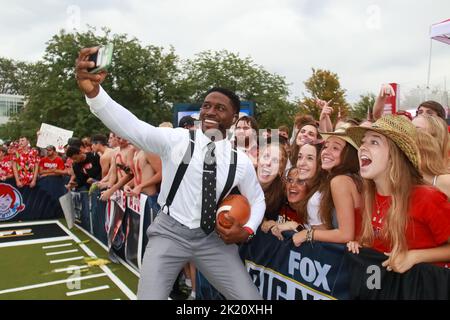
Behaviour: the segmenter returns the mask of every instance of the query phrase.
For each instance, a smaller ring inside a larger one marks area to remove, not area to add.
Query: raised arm
[[[320,115],[319,124],[319,129],[323,132],[331,132],[333,131],[333,127],[330,116],[333,111],[333,108],[329,106],[329,102],[323,100],[317,99],[316,98],[316,103],[321,109],[322,110]]]
[[[109,129],[121,137],[128,140],[133,144],[138,146],[144,151],[157,153],[161,156],[167,155],[172,147],[181,141],[189,139],[181,130],[176,130],[165,128],[157,128],[145,122],[140,120],[129,111],[117,103],[101,88],[100,84],[105,80],[106,72],[101,72],[97,74],[92,74],[87,71],[87,68],[92,67],[94,63],[88,60],[90,55],[97,51],[99,47],[82,49],[79,54],[76,64],[76,77],[79,88],[86,95],[86,100],[92,111]]]
[[[395,93],[392,87],[388,84],[383,84],[381,87],[380,91],[375,101],[373,108],[373,116],[374,120],[378,119],[383,115],[384,109],[385,104],[388,97],[395,95]]]

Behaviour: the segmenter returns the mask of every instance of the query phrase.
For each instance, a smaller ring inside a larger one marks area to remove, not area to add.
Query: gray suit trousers
[[[161,212],[147,230],[147,234],[149,238],[142,265],[138,290],[138,299],[161,300],[167,300],[172,288],[173,284],[182,268],[187,262],[192,261],[213,286],[229,300],[261,300],[262,298],[250,277],[238,254],[238,246],[234,244],[227,245],[219,238],[216,232],[206,235],[201,228],[190,229],[166,214]]]

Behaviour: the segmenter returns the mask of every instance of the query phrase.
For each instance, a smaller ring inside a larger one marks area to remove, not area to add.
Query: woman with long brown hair
[[[305,144],[300,149],[298,157],[297,166],[291,168],[288,172],[286,179],[286,189],[287,203],[282,209],[279,215],[278,222],[271,230],[274,235],[280,240],[284,239],[282,232],[289,230],[298,231],[303,229],[305,224],[309,224],[308,211],[315,211],[310,206],[309,200],[317,189],[320,181],[320,158],[321,144]]]
[[[279,211],[284,204],[286,200],[284,189],[283,175],[287,161],[287,154],[285,148],[278,144],[272,143],[265,146],[260,150],[257,168],[257,177],[264,193],[266,205],[266,210],[263,222],[261,225],[261,231],[268,232],[271,227],[276,224]]]
[[[355,229],[355,216],[360,208],[361,204],[361,181],[358,173],[359,167],[356,145],[353,142],[345,133],[345,127],[341,127],[333,133],[323,133],[322,136],[325,141],[321,153],[321,167],[324,173],[316,193],[316,199],[319,203],[318,217],[315,218],[323,224],[313,227],[309,227],[294,234],[293,241],[296,246],[299,246],[306,241],[310,242],[314,240],[326,242],[345,243],[354,239]],[[312,219],[310,211],[307,218]]]
[[[348,128],[347,132],[360,147],[358,154],[361,168],[361,175],[364,179],[364,209],[362,213],[361,230],[356,241],[351,241],[347,244],[348,250],[358,254],[361,246],[370,247],[386,254],[387,258],[382,264],[387,270],[402,273],[407,271],[415,265],[423,262],[444,264],[450,261],[450,206],[445,195],[437,189],[425,184],[420,172],[420,156],[416,141],[416,129],[412,123],[398,116],[386,115],[375,122],[372,128]]]
[[[295,138],[291,146],[291,154],[289,159],[292,166],[296,165],[298,158],[298,154],[300,149],[304,144],[309,143],[314,144],[318,142],[319,137],[319,133],[318,128],[316,123],[312,121],[308,122],[300,123],[299,129],[296,133]]]

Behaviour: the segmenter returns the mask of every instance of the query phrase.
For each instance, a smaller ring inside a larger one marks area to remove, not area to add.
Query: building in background
[[[8,121],[11,116],[17,113],[23,108],[24,104],[24,96],[18,95],[4,94],[0,94],[0,125],[4,124]]]

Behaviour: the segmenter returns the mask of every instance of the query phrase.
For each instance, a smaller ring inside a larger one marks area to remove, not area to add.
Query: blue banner
[[[240,254],[254,283],[265,300],[312,300],[349,299],[349,274],[348,269],[343,267],[345,263],[344,256],[346,249],[344,245],[317,242],[311,243],[306,243],[299,247],[295,247],[290,238],[280,241],[271,234],[266,234],[259,229],[254,238],[248,243],[240,246]],[[198,299],[210,300],[223,298],[208,282],[203,275],[198,274],[197,289],[197,295]]]
[[[0,222],[7,221],[27,221],[38,220],[57,219],[63,217],[63,213],[58,198],[67,192],[64,187],[64,181],[62,177],[45,177],[38,180],[37,185],[33,188],[27,187],[18,188],[15,183],[14,179],[10,179],[0,184]]]
[[[362,248],[359,254],[348,253],[345,245],[319,242],[305,243],[298,247],[294,246],[291,239],[292,234],[285,233],[287,239],[280,241],[271,234],[266,234],[258,230],[252,241],[240,246],[240,254],[253,281],[264,299],[269,300],[318,300],[342,299],[361,300],[450,300],[450,270],[436,265],[423,263],[416,265],[405,273],[388,272],[381,264],[388,258],[384,254],[368,248]],[[225,299],[207,280],[202,274],[197,272],[197,299],[206,300]]]

